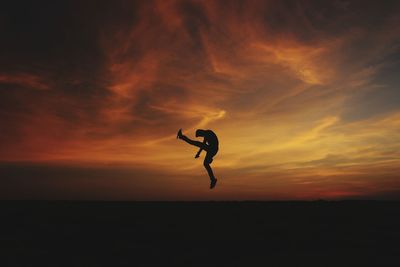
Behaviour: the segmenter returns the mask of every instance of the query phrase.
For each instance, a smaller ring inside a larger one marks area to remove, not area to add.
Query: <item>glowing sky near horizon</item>
[[[114,1],[106,3],[87,1],[49,1],[42,4],[9,2],[0,12],[1,31],[0,58],[0,184],[2,198],[170,200],[217,199],[237,200],[248,199],[289,199],[400,198],[400,5],[394,1],[215,1]],[[191,138],[197,128],[213,129],[220,138],[220,151],[212,165],[220,184],[210,193],[207,175],[202,165],[202,159],[194,160],[196,149],[175,139],[179,127]]]

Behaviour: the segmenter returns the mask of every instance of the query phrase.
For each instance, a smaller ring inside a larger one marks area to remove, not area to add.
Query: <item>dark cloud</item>
[[[122,200],[168,200],[180,191],[173,188],[182,177],[170,176],[166,172],[152,171],[145,169],[122,166],[88,166],[54,165],[21,163],[23,164],[0,164],[0,173],[3,185],[0,190],[1,199],[23,199],[32,200],[55,199]],[[151,191],[155,193],[148,193]]]

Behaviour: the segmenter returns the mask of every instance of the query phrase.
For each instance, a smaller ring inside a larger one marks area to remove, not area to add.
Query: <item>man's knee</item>
[[[203,164],[205,167],[209,167],[213,160],[211,159],[205,159],[203,163]]]

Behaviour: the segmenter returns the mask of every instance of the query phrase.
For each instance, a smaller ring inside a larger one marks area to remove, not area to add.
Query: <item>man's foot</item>
[[[217,180],[218,179],[212,179],[210,185],[210,189],[212,189],[216,186]]]
[[[182,129],[179,129],[178,133],[177,134],[177,139],[181,139],[181,138],[183,134],[182,133]]]

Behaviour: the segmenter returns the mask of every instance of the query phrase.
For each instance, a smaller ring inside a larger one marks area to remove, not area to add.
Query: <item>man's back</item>
[[[219,144],[219,143],[218,139],[216,135],[213,131],[209,130],[206,130],[205,139],[205,140],[209,145],[213,147],[218,148]]]

